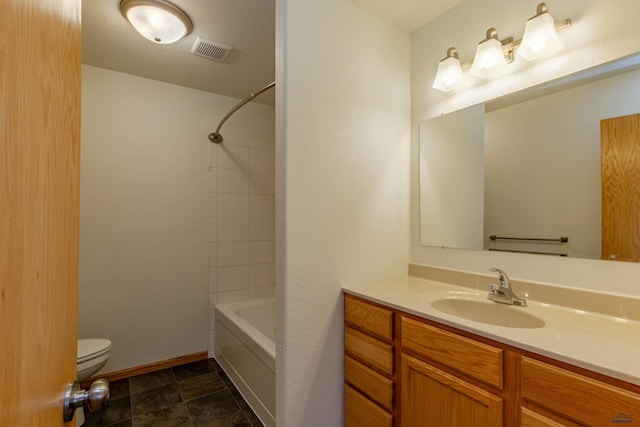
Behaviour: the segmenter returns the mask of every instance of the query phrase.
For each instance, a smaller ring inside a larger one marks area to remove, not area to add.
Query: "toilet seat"
[[[78,339],[77,362],[79,364],[85,362],[89,360],[97,358],[109,352],[111,348],[111,341],[107,339]]]

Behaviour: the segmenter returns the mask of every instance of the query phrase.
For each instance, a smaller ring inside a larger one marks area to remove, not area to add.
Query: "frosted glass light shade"
[[[160,44],[168,44],[173,43],[179,40],[190,32],[192,28],[192,24],[188,16],[181,10],[175,6],[164,1],[156,0],[122,0],[120,4],[120,8],[123,15],[142,36],[151,41]]]
[[[487,78],[491,76],[496,76],[506,72],[508,64],[503,51],[501,42],[498,40],[493,38],[489,38],[478,44],[475,56],[470,71],[470,73],[479,78]]]
[[[460,62],[458,58],[450,56],[439,62],[437,74],[432,87],[443,92],[448,92],[460,86],[464,78]]]
[[[547,13],[543,13],[532,18],[527,21],[522,41],[518,49],[518,54],[526,60],[531,60],[554,53],[562,49],[563,45],[557,34],[553,18]]]

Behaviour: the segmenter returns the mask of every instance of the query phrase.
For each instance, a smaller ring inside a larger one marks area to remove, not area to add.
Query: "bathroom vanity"
[[[640,345],[640,320],[616,315],[616,302],[622,311],[636,312],[640,301],[630,298],[604,297],[605,313],[588,312],[589,300],[601,295],[581,295],[573,308],[530,299],[527,307],[512,307],[486,300],[486,282],[490,277],[463,278],[470,286],[407,277],[345,288],[345,426],[524,426],[595,426],[632,425],[640,423],[640,368],[637,363]],[[518,285],[519,293],[532,296],[544,291],[558,303],[572,291],[560,290],[555,294],[546,286]],[[451,301],[463,301],[458,312]]]

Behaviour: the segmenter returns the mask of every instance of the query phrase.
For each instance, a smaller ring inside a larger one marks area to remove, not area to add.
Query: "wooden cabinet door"
[[[401,391],[400,418],[402,427],[498,427],[503,425],[503,399],[415,358],[403,354],[401,362]]]
[[[79,195],[80,99],[80,0],[0,0],[0,193],[0,426],[54,427],[63,425],[63,399],[66,385],[76,377]]]
[[[601,156],[602,198],[602,245],[601,258],[606,259],[626,261],[640,261],[640,114],[613,118],[601,121]]]

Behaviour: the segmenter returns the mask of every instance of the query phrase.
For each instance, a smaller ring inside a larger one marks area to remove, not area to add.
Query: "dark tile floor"
[[[90,413],[85,410],[85,427],[193,427],[197,426],[218,427],[264,427],[260,421],[246,403],[235,387],[214,359],[210,359],[179,366],[110,383],[110,399],[106,406],[96,413]]]

